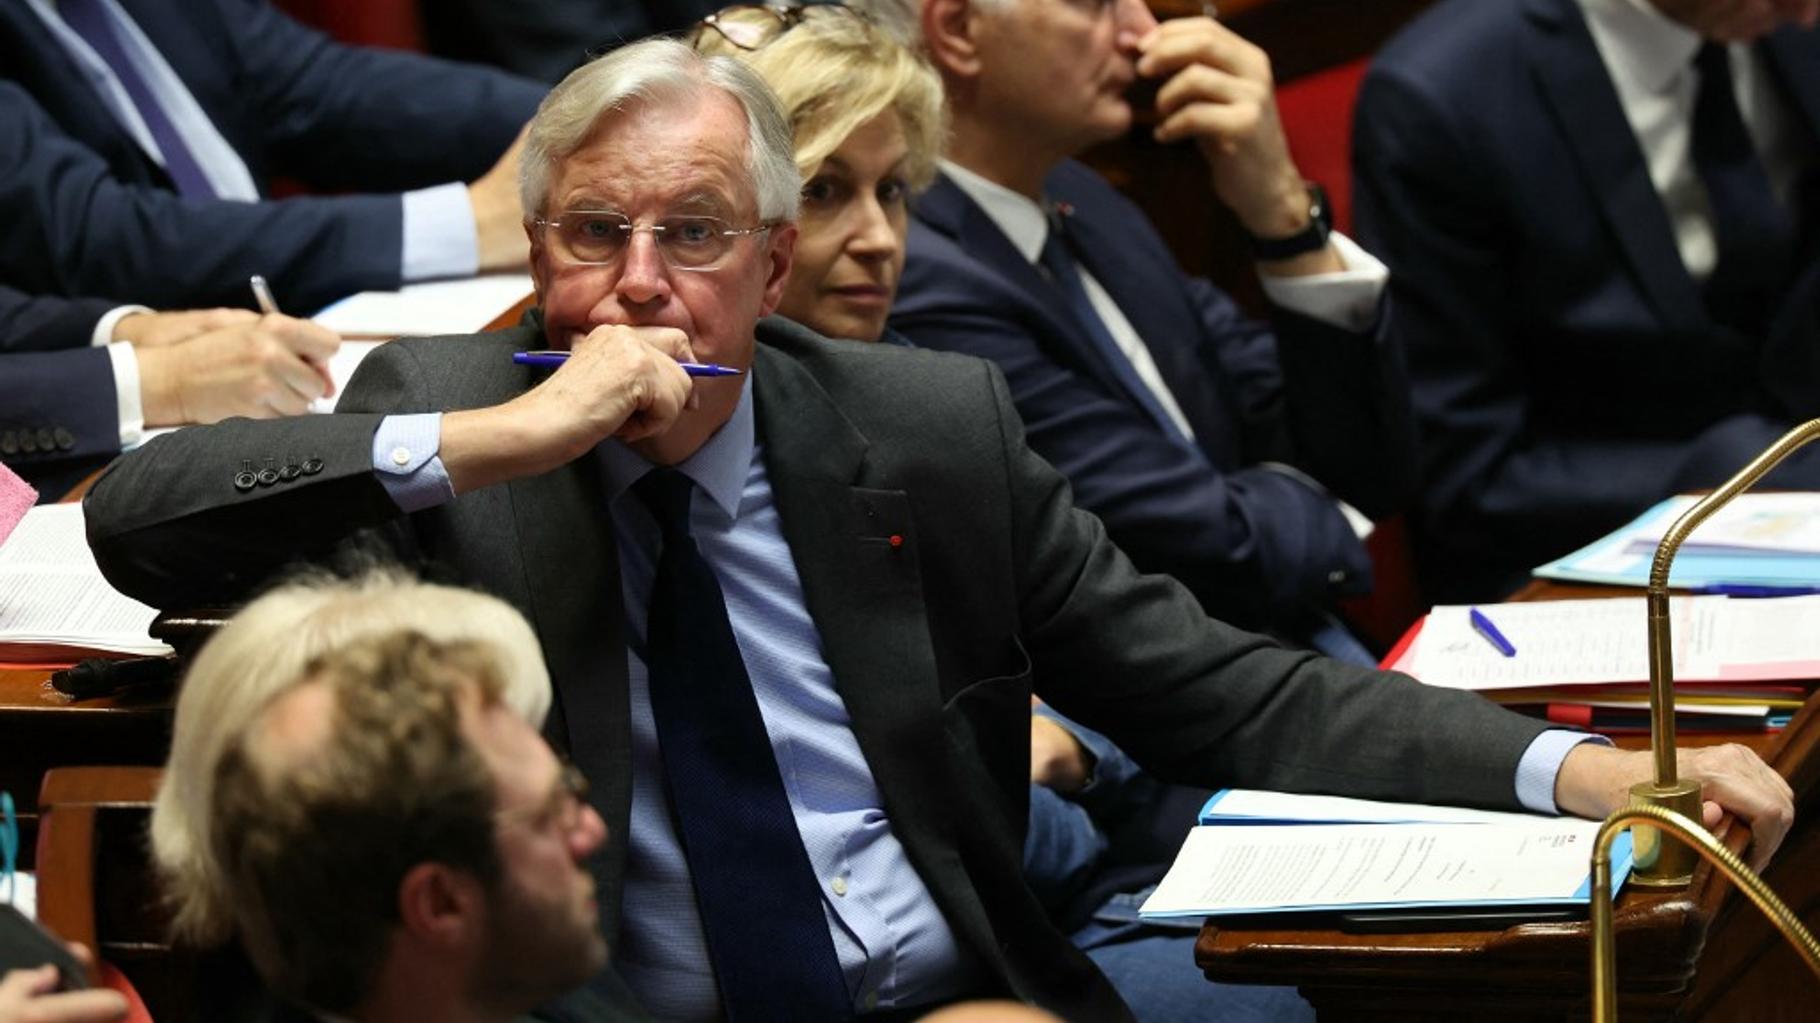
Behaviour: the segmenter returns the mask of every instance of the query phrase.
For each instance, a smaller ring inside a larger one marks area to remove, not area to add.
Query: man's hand
[[[456,494],[506,480],[541,474],[576,459],[610,436],[630,443],[665,432],[692,402],[692,381],[677,363],[693,358],[686,335],[676,329],[655,327],[601,326],[574,342],[569,359],[540,384],[511,401],[491,408],[449,413],[443,418],[441,456]]]
[[[1139,42],[1138,73],[1144,77],[1168,79],[1158,92],[1156,104],[1160,122],[1154,136],[1163,143],[1191,139],[1199,145],[1210,166],[1215,195],[1231,209],[1252,236],[1271,239],[1291,237],[1309,226],[1310,210],[1307,187],[1291,156],[1278,115],[1269,60],[1263,51],[1212,19],[1203,17],[1165,20]],[[1280,269],[1288,275],[1343,270],[1338,255],[1327,249],[1288,262],[1296,265]]]
[[[1734,814],[1748,823],[1752,834],[1749,861],[1753,869],[1761,870],[1788,833],[1794,818],[1793,793],[1786,781],[1748,748],[1737,744],[1677,749],[1677,771],[1680,778],[1702,784],[1704,823],[1709,828],[1717,824],[1723,811]],[[1653,760],[1650,751],[1624,751],[1584,742],[1572,750],[1563,762],[1556,781],[1555,800],[1561,811],[1599,820],[1630,801],[1630,786],[1653,778]]]
[[[1085,786],[1092,773],[1092,758],[1073,734],[1051,718],[1033,714],[1031,718],[1031,782],[1064,794],[1077,793]]]
[[[109,1023],[124,1017],[128,1008],[125,998],[116,991],[98,989],[55,993],[59,973],[55,966],[47,965],[36,968],[10,971],[0,977],[0,1023]]]
[[[514,142],[491,169],[467,187],[475,224],[480,271],[516,269],[526,265],[529,252],[518,188],[520,158],[525,144],[526,131],[522,129]]]
[[[274,314],[256,318],[253,323],[220,329],[173,344],[138,351],[143,411],[148,427],[213,422],[232,416],[264,418],[304,413],[314,399],[334,392],[326,365],[341,343],[337,335],[311,322]]]
[[[216,308],[212,309],[171,312],[135,313],[123,317],[116,323],[112,333],[112,341],[128,341],[138,348],[160,347],[177,343],[204,334],[231,327],[246,327],[258,322],[259,314],[245,309]]]

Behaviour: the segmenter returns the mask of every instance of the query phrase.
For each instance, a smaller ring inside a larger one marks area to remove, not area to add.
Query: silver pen
[[[249,279],[249,283],[257,304],[262,314],[271,315],[279,314],[279,310],[267,281],[262,275],[254,274]]]

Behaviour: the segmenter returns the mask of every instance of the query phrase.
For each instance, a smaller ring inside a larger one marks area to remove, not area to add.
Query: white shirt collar
[[[674,467],[692,479],[730,521],[736,518],[755,451],[755,426],[751,383],[753,371],[749,370],[743,379],[741,397],[732,415],[694,454]],[[618,440],[609,440],[598,448],[606,476],[609,501],[616,499],[654,466]]]
[[[1049,223],[1042,204],[946,159],[941,159],[939,168],[970,198],[979,205],[1026,260],[1034,265],[1038,261],[1049,231]]]
[[[1621,95],[1627,87],[1643,93],[1660,94],[1668,90],[1682,73],[1689,71],[1694,57],[1703,43],[1702,38],[1691,29],[1665,16],[1647,0],[1579,0],[1609,71],[1620,87]]]

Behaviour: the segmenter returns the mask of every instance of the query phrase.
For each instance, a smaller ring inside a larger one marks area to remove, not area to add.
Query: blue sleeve
[[[102,299],[87,299],[32,295],[0,284],[0,353],[68,349],[89,347],[96,323],[120,303]]]
[[[85,347],[73,350],[0,354],[0,460],[29,478],[29,470],[58,462],[117,453],[120,445],[114,377],[106,348]]]

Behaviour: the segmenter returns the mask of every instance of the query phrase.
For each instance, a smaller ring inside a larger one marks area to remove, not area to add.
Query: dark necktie
[[[690,534],[689,511],[694,483],[675,469],[653,469],[633,487],[662,528],[662,545],[647,617],[646,652],[652,707],[668,792],[693,883],[700,916],[727,1018],[735,1023],[752,1020],[841,1020],[851,1016],[851,1003],[823,909],[820,887],[803,845],[716,578]]]
[[[1727,46],[1710,42],[1703,45],[1694,60],[1700,76],[1692,127],[1693,160],[1707,193],[1717,248],[1717,262],[1704,290],[1708,310],[1717,322],[1759,335],[1772,315],[1789,277],[1794,239],[1793,218],[1778,200],[1741,115],[1734,92]]]
[[[136,107],[164,158],[166,170],[181,195],[197,198],[214,198],[216,194],[188,146],[130,57],[101,0],[59,0],[58,10],[65,24],[82,38],[110,68]]]
[[[1050,228],[1039,257],[1039,264],[1066,301],[1069,310],[1084,329],[1104,362],[1121,384],[1171,439],[1184,446],[1194,448],[1193,444],[1140,376],[1094,307],[1085,287],[1068,233],[1067,218],[1061,210],[1055,210],[1048,216]]]

